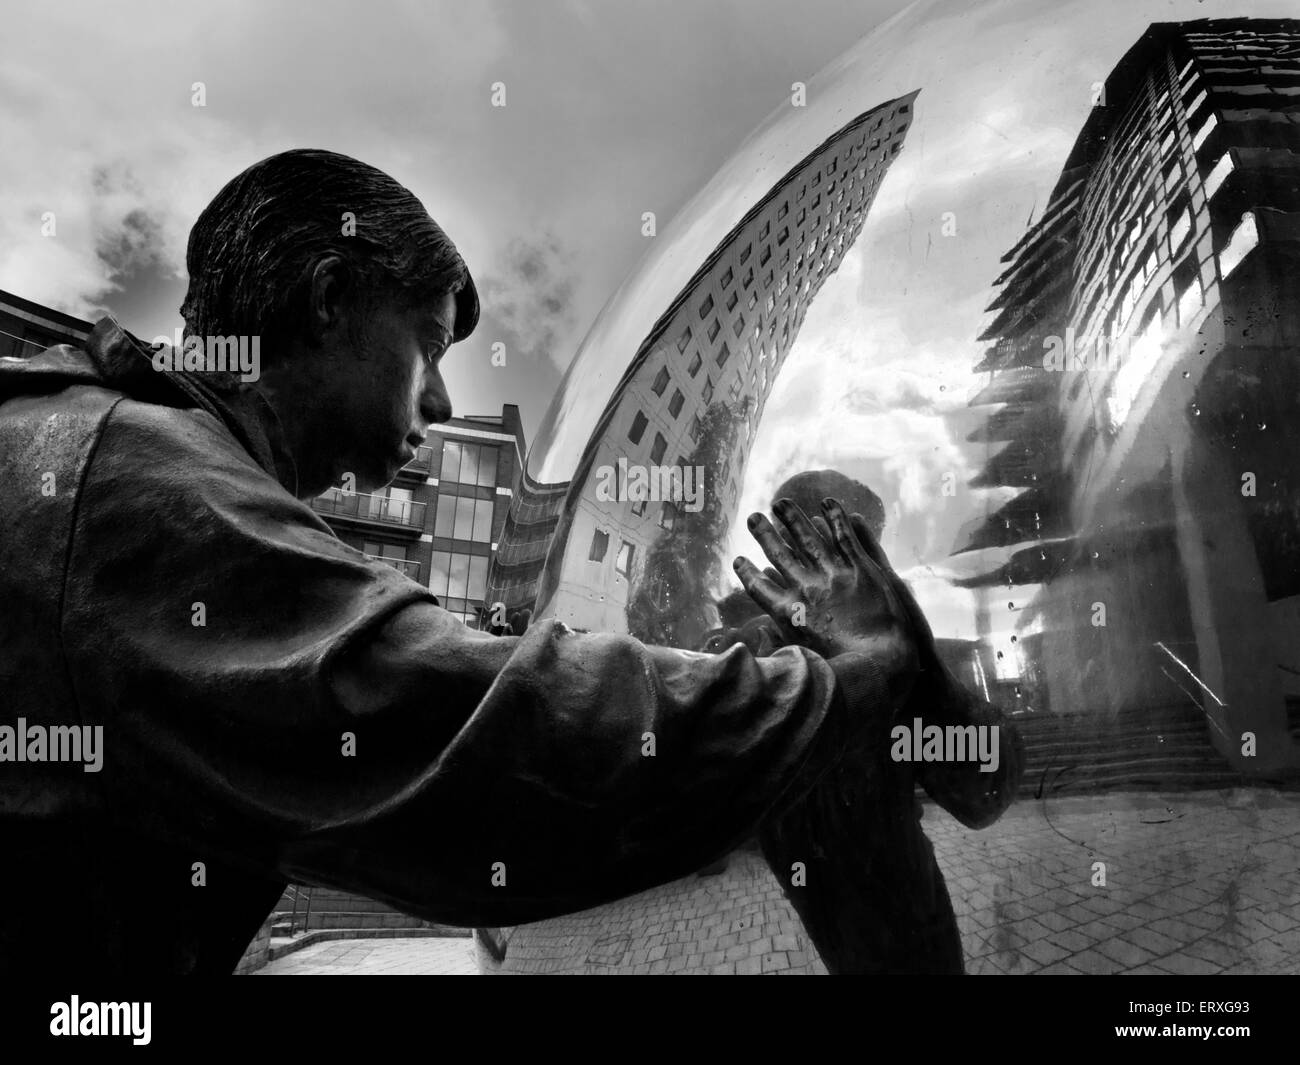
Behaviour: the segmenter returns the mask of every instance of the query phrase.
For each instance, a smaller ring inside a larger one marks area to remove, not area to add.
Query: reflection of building
[[[974,403],[999,406],[971,439],[989,445],[989,461],[972,485],[1015,489],[1014,499],[963,529],[958,551],[988,551],[996,564],[970,583],[984,591],[984,613],[1006,605],[1005,586],[1030,586],[1018,623],[1028,701],[1034,708],[1116,714],[1137,710],[1173,719],[1190,709],[1206,715],[1217,747],[1243,769],[1274,770],[1296,758],[1287,731],[1287,707],[1300,705],[1300,492],[1292,468],[1300,443],[1300,376],[1295,363],[1300,317],[1294,298],[1300,276],[1300,132],[1294,113],[1300,85],[1300,21],[1203,20],[1151,26],[1116,66],[1077,140],[1043,216],[1008,254],[986,339],[996,341],[976,369],[990,376]],[[1240,758],[1245,731],[1257,736],[1256,758]]]
[[[489,597],[514,609],[536,604],[539,615],[556,617],[576,628],[631,633],[651,642],[697,647],[709,620],[718,563],[738,501],[750,446],[770,391],[815,295],[860,233],[874,197],[910,126],[915,92],[861,114],[802,157],[772,167],[771,184],[734,209],[735,192],[705,194],[697,212],[661,255],[619,290],[589,334],[550,410],[509,515],[490,579]],[[628,971],[644,964],[677,971],[706,969],[742,952],[755,971],[819,971],[819,960],[776,879],[757,855],[742,849],[718,866],[641,896],[561,919],[480,936],[487,971]],[[637,498],[632,468],[703,468],[703,484],[657,480],[648,498]],[[726,220],[729,207],[741,220],[706,244],[697,238],[700,217]],[[685,283],[667,290],[664,275],[674,271]],[[766,159],[782,159],[788,132]],[[709,937],[728,942],[715,951]]]
[[[92,324],[2,291],[0,291],[0,357],[27,357],[56,344],[80,344],[87,338],[92,328]]]
[[[501,550],[491,578],[491,597],[513,608],[531,605],[578,628],[627,632],[627,607],[653,542],[700,508],[656,492],[651,499],[601,498],[602,471],[616,470],[620,460],[645,467],[694,467],[713,423],[728,440],[713,442],[717,460],[705,470],[704,495],[720,512],[713,531],[720,542],[735,511],[749,447],[771,388],[816,293],[858,235],[877,190],[910,125],[913,93],[861,114],[788,170],[710,253],[635,350],[600,352],[601,359],[626,362],[569,481],[547,484],[526,476],[502,536]],[[734,424],[722,425],[724,404]]]
[[[332,489],[312,502],[314,507],[343,541],[431,588],[445,607],[475,628],[479,623],[489,567],[523,460],[525,441],[517,406],[505,405],[500,416],[474,416],[455,418],[431,429],[427,442],[387,488],[372,494]]]

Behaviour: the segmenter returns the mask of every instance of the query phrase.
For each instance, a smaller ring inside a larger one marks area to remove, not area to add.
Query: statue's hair
[[[455,246],[412,193],[384,172],[350,157],[325,150],[299,149],[280,153],[253,164],[224,186],[200,215],[190,233],[187,252],[189,287],[181,309],[187,335],[260,335],[273,348],[302,329],[313,266],[323,255],[338,254],[348,263],[356,288],[352,295],[363,305],[391,292],[409,306],[455,294],[457,306],[454,340],[465,339],[478,321],[478,301],[474,283]],[[344,235],[348,212],[355,221],[355,235]]]

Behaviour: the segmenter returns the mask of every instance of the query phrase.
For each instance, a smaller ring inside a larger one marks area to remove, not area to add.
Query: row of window
[[[471,496],[457,496],[440,490],[437,501],[435,522],[433,536],[485,543],[491,542],[495,501]]]
[[[452,440],[444,440],[441,470],[439,477],[440,482],[452,482],[482,486],[496,487],[500,447],[492,445],[473,444]]]
[[[630,579],[635,557],[636,545],[626,540],[621,540],[615,564],[616,572],[625,578]],[[589,551],[588,561],[602,563],[608,551],[610,540],[609,534],[602,530],[596,530]]]
[[[481,601],[486,594],[489,557],[482,555],[473,555],[457,552],[433,551],[431,558],[430,590],[441,599],[447,597]]]

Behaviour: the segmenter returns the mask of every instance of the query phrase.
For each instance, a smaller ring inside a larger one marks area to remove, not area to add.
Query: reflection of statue
[[[923,810],[913,791],[917,783],[967,827],[982,828],[996,820],[1014,795],[1022,764],[1018,737],[997,711],[964,691],[938,657],[930,630],[904,583],[893,579],[912,612],[922,658],[922,673],[894,720],[909,725],[919,716],[928,724],[1000,724],[999,770],[983,774],[975,762],[892,762],[886,744],[859,745],[792,808],[768,821],[759,834],[764,854],[780,883],[789,884],[791,866],[800,861],[807,870],[806,886],[785,889],[831,973],[962,973],[961,942],[949,896],[931,845],[919,824]],[[877,539],[884,523],[884,506],[871,490],[833,470],[800,473],[783,484],[774,495],[794,500],[807,514],[821,514],[820,499],[836,496]],[[724,599],[718,609],[728,628],[709,639],[705,649],[719,650],[740,641],[760,656],[786,642],[774,622],[742,591]]]

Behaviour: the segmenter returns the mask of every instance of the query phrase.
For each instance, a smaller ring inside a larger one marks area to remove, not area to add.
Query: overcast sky
[[[769,406],[752,458],[740,512],[765,505],[775,484],[798,469],[834,465],[869,482],[885,499],[891,517],[885,548],[914,578],[940,635],[970,635],[969,598],[940,580],[961,521],[998,501],[970,490],[945,502],[938,487],[947,472],[964,484],[983,462],[963,438],[984,414],[967,409],[998,260],[1040,210],[1091,104],[1091,91],[1150,22],[1239,15],[1296,15],[1295,2],[1171,0],[953,0],[915,5],[874,38],[867,35],[906,6],[893,0],[503,0],[499,2],[255,2],[78,4],[7,3],[5,59],[0,71],[0,288],[84,317],[109,309],[146,340],[178,326],[188,228],[215,191],[249,163],[290,147],[324,147],[379,165],[414,190],[463,251],[485,299],[481,329],[448,357],[447,377],[458,413],[497,413],[503,401],[519,403],[531,441],[562,374],[601,307],[648,252],[640,216],[654,210],[668,242],[706,213],[734,225],[761,189],[746,186],[747,155],[773,139],[812,146],[843,122],[826,100],[880,101],[920,88],[913,127],[856,245],[814,304]],[[808,112],[790,112],[791,82],[809,83]],[[490,367],[489,344],[507,342],[508,368]],[[491,107],[492,83],[506,84],[507,107]],[[41,236],[41,216],[56,214],[57,236]],[[733,547],[755,554],[741,521]],[[192,83],[204,82],[206,106],[192,106]],[[954,213],[957,234],[942,236],[944,212]]]

